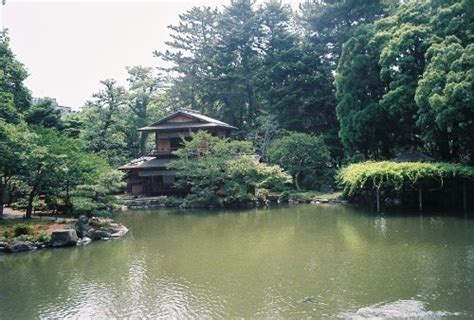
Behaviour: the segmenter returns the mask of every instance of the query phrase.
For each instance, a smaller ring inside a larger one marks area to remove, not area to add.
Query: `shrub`
[[[260,188],[256,189],[255,195],[258,201],[259,201],[263,202],[267,200],[267,199],[270,195],[270,191],[267,189],[263,188]]]
[[[269,152],[270,160],[279,165],[289,172],[292,176],[297,189],[318,189],[323,184],[333,184],[334,169],[332,167],[329,149],[325,144],[322,136],[316,136],[303,133],[292,133],[274,141],[271,146]]]
[[[20,241],[32,241],[34,240],[34,236],[26,234],[23,234],[16,237],[16,239]]]
[[[94,210],[93,212],[94,216],[102,218],[110,218],[112,216],[112,212],[107,210]]]
[[[258,162],[249,143],[241,141],[232,141],[215,137],[205,132],[194,133],[192,141],[184,141],[184,147],[174,152],[179,158],[171,162],[169,167],[177,171],[175,187],[188,193],[183,204],[187,207],[232,206],[246,205],[256,200],[256,188],[264,188],[275,190],[282,190],[286,184],[291,183],[291,177],[278,166],[269,166]]]
[[[164,205],[167,207],[176,207],[183,203],[184,202],[180,199],[175,197],[172,197],[168,196],[164,201]]]
[[[37,235],[36,237],[37,241],[42,242],[49,242],[50,240],[50,234],[49,234],[45,231],[40,231]]]
[[[21,236],[22,235],[27,235],[31,233],[31,226],[27,224],[17,224],[13,226],[14,236],[17,237]]]
[[[8,239],[12,238],[13,236],[14,235],[12,230],[10,229],[6,229],[4,230],[3,231],[3,238]]]

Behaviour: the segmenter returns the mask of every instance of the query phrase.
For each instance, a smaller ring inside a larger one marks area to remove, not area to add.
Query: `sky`
[[[220,6],[227,4],[230,0],[184,0],[112,1],[108,0],[96,1],[89,0],[79,1],[65,0],[59,1],[23,0],[6,0],[6,5],[0,5],[0,28],[8,28],[11,40],[10,44],[19,61],[25,65],[29,73],[29,77],[25,82],[32,92],[34,97],[52,97],[57,99],[59,104],[79,109],[96,92],[100,89],[100,81],[109,78],[117,79],[121,84],[125,84],[126,74],[125,67],[130,65],[158,66],[159,60],[153,57],[152,51],[166,49],[164,42],[169,39],[168,25],[178,23],[178,15],[195,6]],[[302,0],[287,0],[283,2],[294,5]]]

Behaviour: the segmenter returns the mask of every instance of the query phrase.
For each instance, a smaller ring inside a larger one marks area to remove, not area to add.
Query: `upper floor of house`
[[[171,155],[173,151],[181,147],[183,140],[190,139],[192,133],[200,130],[204,130],[216,136],[223,137],[228,137],[232,131],[238,128],[213,118],[204,115],[196,111],[187,109],[180,109],[171,114],[148,126],[138,129],[144,134],[154,134],[155,148],[149,151],[147,155],[156,156],[162,156]]]

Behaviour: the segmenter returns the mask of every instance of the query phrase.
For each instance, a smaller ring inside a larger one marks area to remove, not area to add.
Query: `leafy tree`
[[[144,153],[146,148],[146,135],[142,134],[139,138],[138,135],[137,128],[143,127],[147,125],[149,120],[149,110],[151,105],[157,102],[157,98],[158,92],[163,86],[160,79],[154,74],[152,68],[140,66],[135,66],[131,67],[127,67],[127,69],[129,76],[127,80],[129,87],[127,94],[127,103],[134,116],[135,117],[129,117],[124,121],[126,125],[123,128],[127,137],[127,145],[128,149],[133,149],[132,153],[135,157]],[[135,143],[139,140],[138,147]]]
[[[322,134],[331,151],[332,157],[340,161],[343,156],[343,151],[338,138],[339,123],[336,114],[336,89],[334,85],[334,75],[343,44],[349,39],[355,30],[359,27],[377,20],[387,15],[390,9],[395,5],[396,1],[368,0],[359,1],[351,0],[336,1],[332,0],[306,1],[301,7],[301,13],[300,20],[303,31],[303,53],[301,59],[303,64],[300,76],[301,81],[298,85],[300,99],[299,107],[296,118],[302,123],[288,129],[295,131],[303,131],[309,133]]]
[[[30,150],[28,154],[24,157],[23,162],[24,168],[19,178],[26,184],[27,188],[26,194],[27,204],[26,217],[30,219],[33,209],[33,200],[41,193],[49,193],[51,189],[56,187],[65,170],[64,161],[65,155],[58,153],[54,149],[56,140],[58,136],[54,130],[40,128],[36,128],[28,142]]]
[[[178,108],[183,107],[196,109],[208,114],[214,114],[213,103],[215,99],[212,81],[215,79],[215,48],[218,35],[217,14],[217,10],[209,7],[195,7],[178,16],[180,20],[179,24],[174,26],[168,26],[171,31],[170,37],[173,39],[165,43],[170,48],[162,52],[154,52],[155,56],[161,59],[170,66],[160,69],[172,77],[171,82],[172,86],[168,91],[168,100],[171,107]]]
[[[225,7],[219,18],[219,31],[217,58],[218,65],[217,88],[222,103],[221,117],[244,131],[252,126],[254,118],[259,114],[259,106],[254,88],[255,84],[255,76],[260,63],[258,51],[262,39],[260,24],[260,18],[255,11],[251,0],[231,0],[229,5]]]
[[[301,7],[301,22],[304,28],[306,41],[310,44],[322,60],[324,65],[328,65],[333,70],[336,68],[343,45],[352,35],[358,26],[371,23],[386,16],[397,7],[399,1],[395,0],[319,0],[315,1],[307,1]]]
[[[17,126],[7,123],[2,119],[0,119],[0,198],[0,218],[2,217],[4,201],[8,190],[13,179],[24,171],[24,160],[29,152],[27,142],[32,138],[25,126]]]
[[[14,105],[13,96],[11,93],[5,92],[0,90],[0,119],[3,119],[11,123],[18,123],[20,120],[21,116],[19,112],[15,109]],[[0,70],[0,82],[4,82],[3,81],[4,74],[2,70]]]
[[[108,142],[114,142],[115,131],[119,129],[116,116],[123,104],[124,96],[123,90],[111,80],[103,82],[105,89],[94,96],[92,108],[106,110],[93,115],[86,113],[69,117],[65,124],[51,99],[42,99],[30,109],[30,93],[23,83],[27,75],[25,68],[16,59],[9,46],[9,39],[5,30],[0,35],[0,218],[3,213],[3,206],[6,193],[15,185],[16,189],[15,194],[20,193],[26,197],[27,206],[26,217],[31,217],[35,198],[40,195],[45,197],[48,205],[62,205],[65,213],[72,213],[72,198],[79,186],[94,185],[97,192],[90,201],[101,204],[97,208],[112,208],[115,201],[111,195],[122,185],[120,173],[110,168],[106,161],[95,155],[86,153],[84,144],[98,152],[106,148],[100,144],[100,135],[106,136]],[[92,135],[85,123],[86,115],[91,117],[88,125],[95,125],[96,134]],[[84,136],[97,138],[82,141],[77,138],[81,129],[85,132]],[[138,90],[138,72],[132,72],[136,77],[133,81],[133,90]],[[64,130],[64,134],[56,129]]]
[[[72,202],[75,214],[91,214],[97,216],[109,216],[112,210],[119,209],[121,202],[117,194],[123,191],[124,186],[123,175],[120,171],[110,169],[108,166],[104,166],[100,171],[96,172],[97,178],[93,181],[90,180],[85,183],[80,185],[73,191]]]
[[[315,136],[302,133],[291,133],[273,142],[270,151],[269,149],[270,160],[275,163],[280,165],[292,175],[296,187],[299,191],[303,188],[313,188],[322,183],[330,183],[331,169],[329,168],[331,160],[329,150],[325,144],[322,136]]]
[[[81,130],[85,127],[84,118],[80,113],[78,114],[72,114],[65,117],[64,122],[64,128],[63,133],[69,137],[74,138],[79,138],[81,133]]]
[[[36,127],[26,138],[24,142],[26,150],[21,155],[21,165],[15,176],[24,184],[25,194],[27,203],[26,218],[31,217],[35,198],[39,195],[47,197],[47,204],[55,206],[60,205],[64,213],[69,214],[75,209],[73,198],[78,189],[84,189],[86,185],[98,186],[98,195],[93,199],[103,204],[107,204],[108,191],[112,193],[115,189],[108,187],[109,176],[114,176],[116,180],[120,180],[121,175],[110,168],[106,161],[97,156],[86,153],[82,141],[68,137],[55,130],[41,127]]]
[[[267,188],[280,189],[288,182],[289,176],[276,166],[267,166],[256,161],[250,142],[232,141],[215,137],[203,131],[194,134],[191,141],[183,141],[184,147],[174,152],[179,157],[170,164],[170,168],[177,170],[175,186],[179,189],[188,191],[185,201],[188,206],[220,206],[243,205],[255,200],[256,188]]]
[[[227,163],[226,177],[224,187],[225,196],[224,201],[224,205],[245,205],[257,200],[257,190],[260,189],[279,191],[286,189],[287,184],[291,184],[291,176],[284,171],[281,167],[274,165],[269,165],[261,163],[255,161],[255,158],[251,156],[247,157],[243,156],[229,161]]]
[[[77,136],[78,129],[81,137],[86,143],[86,150],[105,157],[112,166],[116,166],[130,159],[144,154],[146,150],[147,137],[144,133],[141,137],[137,129],[144,126],[163,116],[165,112],[161,89],[162,85],[161,79],[155,74],[151,68],[139,66],[127,67],[128,75],[126,87],[119,86],[115,80],[109,79],[102,81],[103,89],[93,95],[93,99],[87,102],[81,114],[66,118],[66,132],[71,136]]]
[[[246,139],[251,142],[254,147],[256,148],[256,152],[261,156],[264,161],[268,161],[268,151],[273,141],[278,138],[282,136],[285,132],[280,126],[276,120],[274,116],[268,115],[262,115],[257,117],[255,121],[255,128],[251,130],[247,135]]]
[[[283,6],[279,1],[267,1],[258,12],[261,20],[262,38],[262,61],[256,77],[258,99],[262,109],[271,114],[282,128],[289,130],[311,131],[306,105],[309,87],[304,83],[308,81],[307,65],[304,61],[304,50],[297,35],[291,30],[295,28],[291,10],[288,6]],[[255,128],[259,127],[257,122]]]
[[[0,118],[2,118],[9,122],[18,123],[21,118],[22,114],[28,110],[31,102],[31,98],[29,90],[24,86],[23,82],[28,76],[26,69],[19,61],[17,61],[10,47],[9,42],[10,40],[6,29],[0,30]]]
[[[49,98],[43,98],[38,103],[34,103],[27,113],[26,112],[25,120],[28,124],[35,125],[40,125],[46,128],[55,128],[61,131],[64,127],[64,123],[61,117],[61,111],[55,108],[53,100]]]
[[[379,51],[378,47],[373,39],[374,35],[374,26],[363,26],[345,44],[339,63],[335,80],[338,100],[337,113],[340,124],[339,135],[348,156],[360,153],[366,158],[374,156],[391,157],[391,151],[393,124],[386,109],[379,104],[379,102],[388,89],[388,84],[380,79],[381,68],[378,63]]]
[[[338,104],[338,117],[341,124],[340,135],[348,154],[362,153],[367,158],[390,158],[401,149],[416,148],[428,151],[445,159],[460,159],[460,148],[465,156],[469,154],[469,142],[460,147],[457,133],[448,135],[447,131],[460,123],[460,117],[442,125],[442,114],[447,104],[435,102],[441,91],[436,88],[444,88],[450,73],[449,66],[440,66],[441,61],[451,63],[459,57],[461,48],[467,48],[472,28],[472,10],[469,10],[469,1],[433,1],[422,2],[413,1],[402,5],[390,16],[379,20],[371,25],[359,28],[344,46],[336,76]],[[459,111],[468,118],[472,117],[465,107],[455,103],[460,107]],[[470,64],[466,59],[461,68],[469,69]],[[452,35],[456,37],[460,47],[453,45]],[[447,53],[454,49],[455,54],[447,58]],[[438,111],[433,113],[435,103]],[[467,74],[459,76],[470,78]]]
[[[127,148],[126,137],[124,133],[120,128],[122,120],[122,116],[126,107],[126,89],[118,85],[114,79],[108,79],[101,82],[103,89],[97,93],[93,95],[93,99],[87,103],[82,114],[84,120],[83,121],[85,125],[81,133],[81,138],[86,142],[86,150],[105,157],[111,165],[118,165],[126,161],[130,156]]]
[[[463,48],[460,40],[454,36],[449,36],[439,43],[431,46],[426,53],[428,64],[422,78],[419,82],[416,93],[416,103],[420,108],[418,112],[419,116],[417,123],[422,130],[424,141],[433,148],[433,152],[440,155],[441,159],[450,160],[461,160],[460,156],[464,155],[469,159],[474,151],[474,111],[473,107],[474,101],[474,45],[470,44]]]

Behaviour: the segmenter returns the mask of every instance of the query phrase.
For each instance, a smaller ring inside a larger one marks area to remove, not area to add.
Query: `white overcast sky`
[[[111,1],[66,1],[6,0],[6,5],[0,5],[0,27],[8,27],[11,40],[11,46],[18,59],[25,65],[30,75],[26,82],[35,97],[47,96],[57,98],[59,104],[79,108],[100,88],[99,80],[111,78],[124,82],[126,78],[125,66],[134,65],[157,66],[158,59],[153,57],[152,51],[165,49],[164,41],[168,39],[169,32],[166,26],[178,23],[178,14],[192,7],[205,5],[214,7],[227,4],[229,0],[199,0]],[[287,0],[283,2],[294,6],[302,0]]]

